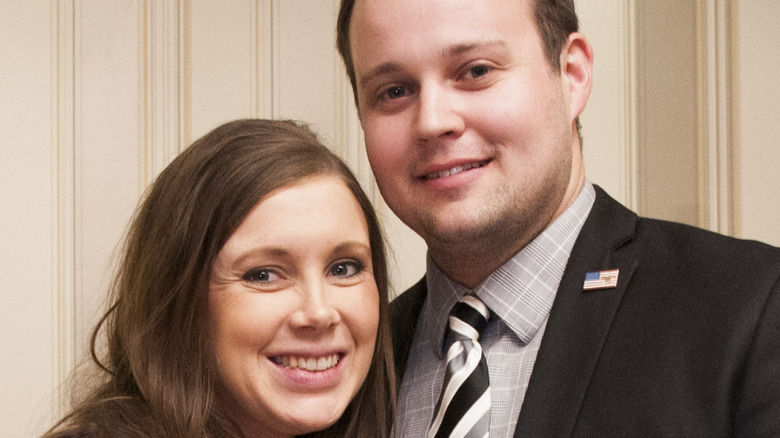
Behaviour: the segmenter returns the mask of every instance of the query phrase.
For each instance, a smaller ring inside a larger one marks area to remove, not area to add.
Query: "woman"
[[[112,305],[92,334],[92,358],[103,371],[94,391],[45,436],[72,436],[239,437],[303,435],[320,436],[381,437],[389,435],[395,390],[387,312],[387,271],[381,231],[370,202],[349,169],[306,128],[288,121],[240,120],[223,125],[196,141],[162,172],[137,211],[125,241],[124,253],[111,292]],[[97,341],[100,330],[108,337],[105,359],[98,359]]]

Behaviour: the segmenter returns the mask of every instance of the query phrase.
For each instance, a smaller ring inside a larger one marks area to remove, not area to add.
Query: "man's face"
[[[548,225],[559,211],[572,178],[572,151],[578,147],[572,126],[580,108],[572,108],[568,75],[552,70],[544,55],[543,45],[533,19],[530,0],[358,0],[350,24],[351,52],[355,68],[359,112],[365,136],[368,157],[383,197],[392,210],[433,248],[465,242],[488,244],[489,239],[507,244],[506,239],[524,239],[522,245]]]

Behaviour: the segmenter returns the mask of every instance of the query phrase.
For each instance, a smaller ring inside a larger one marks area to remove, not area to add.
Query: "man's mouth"
[[[308,371],[323,371],[327,369],[335,367],[340,362],[341,354],[335,353],[330,355],[319,357],[310,357],[284,356],[278,356],[271,358],[274,363],[288,369],[300,369]]]
[[[430,180],[436,179],[453,175],[472,169],[482,167],[486,165],[490,160],[484,160],[479,162],[469,163],[459,165],[449,169],[441,171],[431,173],[424,176],[423,179]]]

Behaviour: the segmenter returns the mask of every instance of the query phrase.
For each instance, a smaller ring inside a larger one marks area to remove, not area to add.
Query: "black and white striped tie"
[[[489,436],[491,399],[487,364],[478,340],[489,319],[489,310],[479,299],[472,295],[467,295],[453,307],[449,319],[449,328],[448,333],[453,341],[447,352],[447,365],[441,393],[428,434],[428,438],[452,438],[456,437],[481,438]]]

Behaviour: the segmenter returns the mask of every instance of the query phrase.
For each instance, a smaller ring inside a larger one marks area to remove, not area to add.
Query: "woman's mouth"
[[[270,359],[278,365],[288,369],[299,369],[313,372],[326,370],[337,366],[342,356],[340,353],[334,353],[329,355],[317,357],[289,356],[277,356]]]

